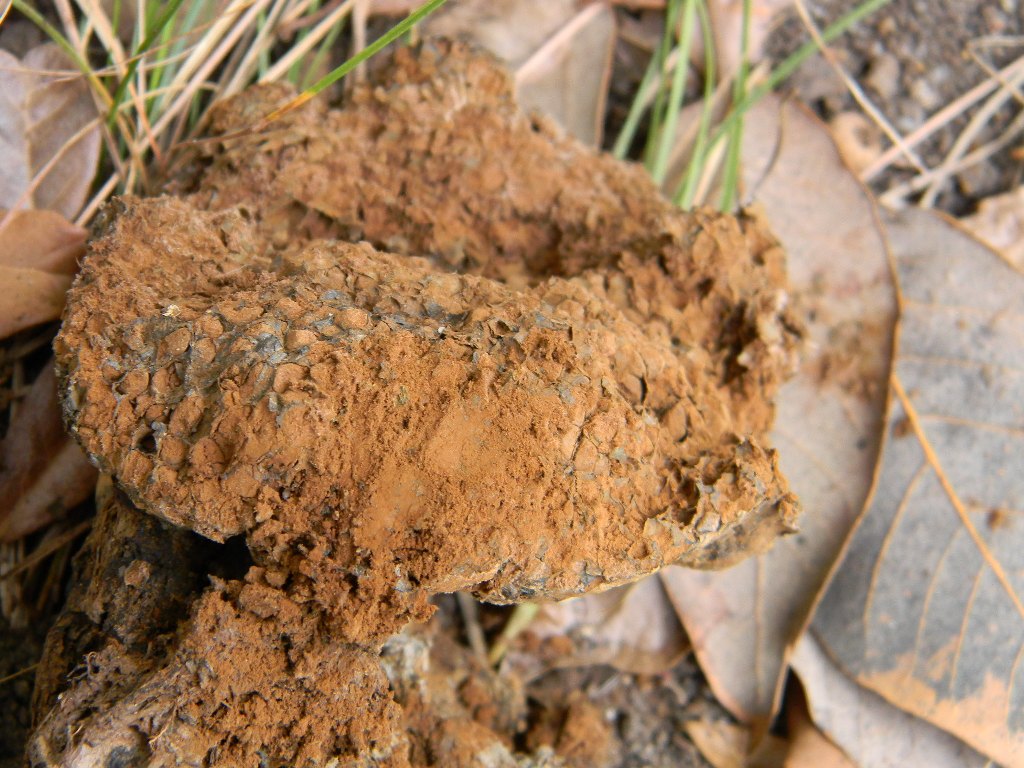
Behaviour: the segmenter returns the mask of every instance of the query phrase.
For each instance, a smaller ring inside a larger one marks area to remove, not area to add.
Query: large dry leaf
[[[611,59],[615,38],[614,13],[606,2],[596,2],[582,6],[577,0],[465,0],[448,5],[424,22],[424,33],[468,38],[505,60],[516,71],[517,97],[525,109],[538,110],[552,118],[570,133],[585,143],[595,146],[600,144]]]
[[[816,613],[814,627],[830,656],[852,677],[896,705],[947,730],[1004,766],[1024,766],[1024,604],[1024,363],[1024,278],[994,253],[935,214],[911,208],[887,223],[904,303],[886,439],[876,493],[849,542],[845,557]]]
[[[0,50],[0,154],[3,158],[3,171],[0,175],[0,207],[51,209],[70,219],[81,209],[96,172],[100,146],[100,131],[96,108],[84,78],[70,70],[69,61],[55,44],[49,43],[33,49],[20,61],[8,52]],[[33,180],[42,171],[41,179]]]
[[[801,638],[792,656],[792,663],[804,686],[812,718],[856,764],[865,768],[987,768],[991,762],[954,737],[893,706],[877,695],[857,685],[838,670],[822,649],[812,631]]]
[[[63,309],[65,295],[77,266],[77,259],[84,251],[86,231],[71,224],[58,214],[50,211],[18,211],[8,215],[0,208],[0,287],[0,339],[36,324],[56,319]]]
[[[793,300],[806,309],[809,340],[799,372],[779,393],[773,441],[780,454],[781,464],[804,507],[800,534],[778,541],[769,553],[719,573],[671,568],[661,574],[717,698],[739,718],[764,726],[777,709],[787,655],[810,615],[812,603],[868,493],[878,452],[896,306],[885,244],[878,230],[872,202],[841,162],[825,127],[801,109],[768,97],[751,110],[744,136],[744,181],[786,249]]]
[[[0,541],[12,541],[40,528],[58,518],[90,495],[95,485],[96,471],[77,444],[65,432],[60,416],[54,370],[51,362],[37,378],[28,394],[21,403],[4,439],[0,444],[0,498],[4,502],[0,509]]]
[[[655,578],[648,579],[602,592],[542,606],[529,628],[534,638],[542,641],[560,638],[565,649],[555,658],[543,658],[535,652],[515,655],[516,669],[525,677],[532,677],[553,667],[607,664],[625,672],[636,674],[657,674],[667,671],[683,658],[690,648],[686,635],[666,598],[660,582]],[[568,639],[572,645],[565,644],[563,639]]]

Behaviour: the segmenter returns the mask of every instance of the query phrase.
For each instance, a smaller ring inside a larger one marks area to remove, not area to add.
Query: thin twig
[[[39,661],[33,664],[16,672],[0,678],[0,685],[5,684],[11,681],[36,670],[39,666]]]
[[[1024,70],[1017,72],[1007,82],[1001,82],[999,87],[978,110],[971,118],[967,125],[957,138],[944,160],[936,170],[937,174],[922,197],[919,205],[924,208],[932,208],[939,194],[953,172],[952,169],[974,141],[978,134],[989,125],[992,117],[1016,94],[1019,87],[1024,81]]]
[[[360,54],[367,47],[367,34],[370,0],[356,0],[353,16],[352,43],[352,56]],[[366,63],[361,63],[355,70],[355,75],[353,79],[353,84],[362,83],[366,78]]]
[[[0,574],[0,581],[4,581],[32,567],[66,544],[72,541],[86,531],[90,529],[93,524],[92,518],[81,522],[53,539],[41,545],[37,550],[20,562],[10,570]],[[0,534],[4,533],[6,527],[5,523],[0,523]]]
[[[273,82],[285,75],[293,64],[304,56],[326,36],[334,25],[351,13],[357,0],[345,0],[320,22],[303,40],[299,42],[283,56],[260,78],[260,82]]]
[[[993,76],[974,87],[934,114],[920,126],[904,137],[904,146],[911,149],[930,137],[998,87],[1000,81],[1012,77],[1019,71],[1024,70],[1024,55],[998,72],[998,79]],[[865,182],[869,182],[889,167],[901,155],[901,148],[894,146],[884,152],[871,164],[861,172],[860,179]]]
[[[909,147],[904,139],[882,112],[867,96],[859,84],[845,71],[832,50],[822,38],[819,30],[808,11],[804,0],[794,0],[797,12],[811,37],[820,47],[822,55],[833,70],[843,81],[851,95],[858,104],[874,121],[902,155],[920,171],[924,171],[926,166],[917,154]]]
[[[879,197],[880,202],[889,207],[899,207],[906,197],[924,190],[943,174],[950,173],[956,174],[983,161],[1012,144],[1019,134],[1024,131],[1024,112],[1020,112],[1000,137],[978,148],[960,159],[947,169],[937,168],[915,177],[888,190]]]
[[[288,6],[290,0],[276,0],[252,43],[231,78],[226,85],[218,85],[214,98],[232,95],[240,91],[251,78],[258,68],[260,55],[271,48],[274,44],[280,18]]]
[[[75,220],[75,224],[79,226],[85,226],[92,218],[101,205],[108,199],[115,189],[119,179],[116,175],[111,175],[100,189],[96,192],[92,198]]]
[[[205,56],[189,73],[188,77],[183,78],[180,70],[172,83],[177,86],[182,79],[188,82],[171,105],[157,121],[154,127],[154,133],[159,136],[163,133],[171,122],[188,107],[195,92],[202,87],[206,79],[217,67],[242,35],[251,25],[257,14],[269,4],[270,0],[246,0],[237,4],[237,12],[247,5],[249,6],[235,23],[218,28],[218,32],[230,29],[211,52],[210,49],[216,41],[210,41],[209,45],[199,45],[196,52],[203,51]],[[231,19],[231,15],[226,13],[224,18]]]
[[[583,29],[605,9],[602,3],[592,3],[585,7],[571,18],[548,39],[515,70],[515,81],[518,86],[527,82],[542,69],[542,65],[549,56],[565,47]]]
[[[477,602],[469,593],[457,591],[456,596],[469,645],[484,667],[488,666],[488,657],[485,637],[479,621]]]
[[[185,90],[195,79],[204,80],[204,76],[196,74],[211,57],[211,52],[225,36],[229,36],[232,41],[236,40],[245,30],[262,5],[266,5],[266,0],[260,4],[261,0],[235,0],[211,26],[197,42],[193,52],[178,69],[171,84]],[[170,108],[164,112],[177,114],[181,106]],[[246,11],[253,11],[250,15]]]
[[[321,16],[329,11],[330,6],[326,5],[322,8],[309,15],[304,15],[312,4],[314,0],[301,0],[288,8],[282,16],[280,30],[283,35],[292,35],[309,24],[317,22]]]

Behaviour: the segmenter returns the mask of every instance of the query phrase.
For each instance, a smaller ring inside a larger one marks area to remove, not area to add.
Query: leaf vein
[[[986,563],[996,576],[1004,590],[1012,602],[1019,616],[1024,620],[1024,604],[1014,588],[1001,564],[981,536],[945,472],[924,430],[920,419],[897,374],[893,373],[891,380],[893,390],[901,402],[909,422],[925,454],[926,460],[930,464],[950,502]]]

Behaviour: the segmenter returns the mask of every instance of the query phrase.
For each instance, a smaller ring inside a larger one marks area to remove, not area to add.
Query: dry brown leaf
[[[884,241],[876,227],[872,202],[841,162],[825,126],[796,106],[767,97],[752,110],[744,134],[744,179],[787,252],[793,301],[807,310],[809,341],[798,374],[783,387],[777,399],[776,425],[772,436],[784,470],[804,507],[800,534],[780,540],[769,553],[721,572],[698,572],[672,567],[661,574],[716,696],[736,716],[763,728],[777,709],[787,654],[806,623],[815,597],[867,495],[877,455],[896,306]]]
[[[592,146],[600,144],[611,59],[615,38],[615,15],[607,3],[595,2],[581,7],[577,0],[465,0],[447,6],[424,22],[424,34],[468,38],[507,62],[516,71],[517,95],[520,103],[526,110],[537,110],[549,116],[575,137]]]
[[[750,738],[749,728],[722,720],[697,719],[684,722],[684,728],[687,735],[708,762],[715,768],[744,768],[746,764],[746,753]]]
[[[751,732],[747,727],[721,720],[703,718],[684,722],[684,728],[687,735],[701,753],[705,760],[715,768],[782,768],[788,746],[783,740],[773,736],[766,737],[756,755],[748,755],[751,739]]]
[[[0,210],[0,260],[0,285],[4,286],[0,298],[0,338],[5,338],[16,332],[40,323],[56,319],[63,309],[65,295],[77,266],[77,259],[84,251],[86,231],[71,224],[58,214],[50,211],[18,211],[5,218],[6,211]]]
[[[51,211],[13,211],[8,218],[6,210],[0,208],[0,265],[18,268],[30,268],[56,274],[73,275],[77,270],[77,259],[84,254],[84,247],[87,231],[70,223],[63,216]]]
[[[48,43],[33,49],[20,61],[8,52],[0,50],[0,154],[4,159],[4,170],[0,177],[0,207],[51,209],[71,220],[81,209],[96,172],[100,146],[100,131],[97,111],[84,78],[72,70],[68,60],[55,44]],[[41,179],[33,178],[43,171]]]
[[[787,752],[784,762],[785,768],[857,768],[854,762],[812,722],[805,694],[798,685],[787,700],[786,720],[789,739]]]
[[[1002,253],[1005,258],[1018,269],[1024,271],[1024,185],[1009,192],[982,200],[976,213],[961,220],[962,224],[977,237]]]
[[[801,638],[792,656],[792,663],[804,686],[812,718],[856,764],[865,768],[987,768],[991,762],[954,737],[888,703],[879,696],[857,685],[838,670],[822,649],[812,631]]]
[[[67,435],[62,424],[57,399],[55,374],[52,363],[39,375],[19,407],[0,446],[0,498],[6,502],[0,509],[0,541],[12,541],[36,530],[58,518],[89,496],[95,486],[96,472],[79,447]]]
[[[566,638],[571,642],[557,658],[543,660],[541,666],[526,675],[531,676],[552,667],[608,664],[622,671],[635,674],[659,674],[672,668],[690,650],[688,640],[657,579],[650,578],[604,592],[544,605],[529,627],[530,633],[542,642],[554,638]],[[538,662],[538,654],[528,653],[526,658],[516,660],[517,669],[526,670],[530,661]]]
[[[0,301],[0,338],[5,338],[22,329],[59,317],[64,305],[64,296],[73,279],[66,275],[57,275],[32,269],[0,267],[0,282],[3,286],[4,293]]]
[[[886,222],[903,298],[899,348],[892,381],[893,392],[877,489],[847,546],[845,558],[818,609],[813,625],[827,652],[845,672],[892,703],[947,730],[1004,766],[1024,766],[1024,602],[1024,463],[1024,278],[994,253],[939,216],[911,208]]]
[[[808,719],[800,722],[800,727],[791,731],[791,741],[789,753],[784,763],[785,768],[857,768],[855,764],[834,744],[815,727]]]

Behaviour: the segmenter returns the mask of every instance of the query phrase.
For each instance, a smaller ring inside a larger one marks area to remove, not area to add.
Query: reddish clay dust
[[[141,652],[95,616],[89,676],[36,699],[40,724],[31,749],[40,766],[123,755],[153,765],[478,765],[498,737],[476,719],[464,734],[451,716],[424,713],[380,663],[381,646],[408,624],[429,617],[431,595],[465,589],[492,603],[565,597],[632,581],[671,563],[722,568],[795,527],[796,505],[767,440],[774,393],[791,368],[799,333],[786,308],[783,252],[765,228],[751,217],[680,211],[661,198],[643,171],[594,152],[516,110],[509,75],[489,58],[455,44],[435,42],[398,53],[394,65],[337,111],[313,103],[261,136],[238,136],[286,95],[279,86],[256,89],[219,107],[212,125],[221,140],[177,197],[122,200],[108,207],[72,292],[56,349],[66,420],[83,447],[123,490],[110,501],[110,521],[145,512],[218,542],[244,536],[243,565],[181,598],[188,607],[157,651]],[[146,591],[161,557],[157,553],[111,581],[106,599],[120,605],[125,590]],[[564,757],[587,747],[580,734],[565,737]],[[573,723],[593,719],[580,702]],[[88,617],[80,595],[68,609]],[[82,561],[100,557],[95,541]]]

